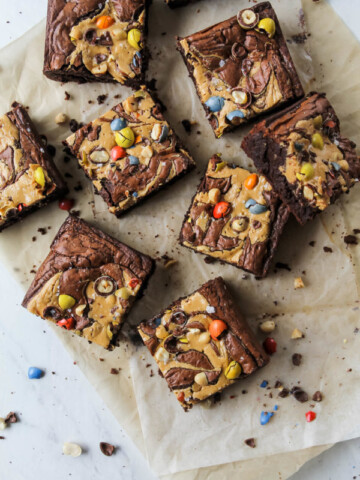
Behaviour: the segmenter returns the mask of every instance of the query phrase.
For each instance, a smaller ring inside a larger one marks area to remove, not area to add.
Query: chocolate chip
[[[312,400],[316,402],[321,402],[323,398],[322,393],[320,391],[316,391],[312,397]]]
[[[301,364],[302,359],[302,355],[298,353],[294,353],[292,357],[292,361],[293,365],[298,366]]]
[[[7,424],[12,423],[16,423],[18,420],[16,414],[14,412],[10,412],[5,418],[5,423]]]
[[[110,373],[114,375],[120,374],[119,373],[119,369],[113,368],[111,368]]]
[[[255,448],[256,446],[255,439],[253,438],[249,438],[244,441],[245,444],[251,448]]]
[[[295,399],[301,403],[304,403],[308,401],[308,394],[299,387],[293,387],[291,391],[291,393],[294,397]]]
[[[328,253],[332,253],[333,252],[332,248],[328,247],[329,246],[324,246],[323,248],[324,252]]]
[[[346,235],[344,238],[344,242],[347,244],[353,245],[357,245],[358,243],[358,241],[355,235]]]
[[[107,456],[112,456],[115,450],[115,446],[106,442],[100,442],[99,446],[102,453]]]
[[[102,94],[104,95],[100,95],[97,97],[97,101],[99,105],[103,104],[106,100],[108,96],[107,94]]]

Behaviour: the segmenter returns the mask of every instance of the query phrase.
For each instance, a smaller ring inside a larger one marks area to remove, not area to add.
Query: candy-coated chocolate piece
[[[211,336],[216,341],[221,334],[223,332],[227,329],[227,326],[225,322],[221,320],[215,319],[217,320],[213,320],[209,326],[209,332]]]
[[[58,300],[59,305],[62,310],[65,310],[71,308],[75,305],[76,301],[72,296],[65,294],[60,294]]]
[[[117,131],[121,130],[126,127],[127,123],[125,119],[123,118],[116,118],[110,123],[110,127],[112,131]]]
[[[127,154],[125,149],[119,146],[116,146],[112,148],[110,153],[111,155],[112,160],[116,161],[118,159],[126,157]]]
[[[102,29],[106,29],[110,27],[110,26],[114,24],[114,20],[111,16],[107,15],[102,15],[97,19],[96,24],[97,28]]]
[[[127,38],[130,45],[137,50],[140,50],[141,48],[140,42],[141,38],[141,32],[139,29],[133,28],[135,29],[131,29],[128,33],[128,37]]]
[[[213,210],[213,214],[214,218],[218,219],[224,217],[230,212],[230,208],[231,208],[229,203],[224,201],[221,201],[216,204]]]
[[[129,148],[133,145],[135,140],[135,136],[133,131],[130,127],[126,127],[121,130],[120,131],[115,133],[115,140],[118,146],[122,147],[123,148]]]
[[[251,205],[249,208],[249,212],[256,215],[261,214],[267,211],[268,209],[269,208],[265,205],[263,205],[256,203],[255,205]]]
[[[263,343],[263,346],[266,352],[271,355],[275,353],[277,350],[277,344],[275,340],[273,338],[269,337],[265,339]]]
[[[40,187],[44,188],[46,182],[45,177],[44,171],[42,167],[38,167],[35,171],[34,174],[34,178],[38,185],[40,185]]]
[[[225,103],[225,101],[223,97],[217,96],[211,96],[205,103],[205,104],[209,109],[212,112],[216,112],[220,111],[223,107]]]
[[[267,424],[270,421],[271,417],[275,414],[272,412],[266,412],[262,411],[260,417],[260,424],[263,425]]]
[[[324,143],[322,135],[320,133],[316,133],[312,135],[312,139],[311,141],[314,148],[321,150],[324,148]]]
[[[252,173],[254,174],[249,175],[244,182],[244,185],[246,189],[251,190],[257,185],[258,181],[258,176],[256,173]]]
[[[70,317],[66,319],[65,318],[58,321],[57,324],[59,326],[68,330],[69,330],[73,329],[75,325],[75,321],[74,318]]]
[[[231,361],[226,370],[225,371],[225,375],[227,379],[233,380],[237,378],[241,375],[242,371],[242,369],[239,363],[235,361]]]
[[[239,110],[234,110],[226,115],[227,120],[237,125],[238,124],[240,124],[240,120],[246,117],[243,111]]]
[[[129,282],[129,287],[132,289],[137,288],[135,287],[139,284],[139,280],[136,278],[132,278]]]
[[[74,205],[74,200],[72,199],[61,199],[58,204],[59,208],[66,211],[70,211]]]
[[[312,411],[307,411],[305,415],[306,419],[307,422],[311,422],[315,420],[316,418],[316,413]]]
[[[39,379],[42,377],[43,373],[44,372],[40,369],[36,367],[29,367],[28,372],[28,378],[31,379]]]
[[[264,18],[259,21],[259,22],[257,26],[260,32],[263,32],[267,34],[269,38],[273,38],[275,34],[276,30],[275,21],[271,18]]]
[[[129,161],[130,165],[137,165],[141,162],[139,162],[139,158],[135,156],[131,155],[127,158],[129,158]]]

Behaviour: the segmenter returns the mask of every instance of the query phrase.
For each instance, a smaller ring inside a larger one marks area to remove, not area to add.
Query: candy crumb
[[[296,277],[294,280],[294,288],[296,289],[300,289],[305,287],[305,285],[301,277]]]
[[[295,328],[292,333],[291,335],[291,339],[297,339],[304,338],[305,336],[299,329]]]
[[[55,123],[60,125],[66,123],[68,119],[67,115],[63,113],[60,113],[56,115],[55,119]]]
[[[266,320],[268,321],[262,322],[259,326],[260,330],[265,333],[270,333],[274,330],[276,326],[275,322],[271,320]]]
[[[63,446],[62,450],[65,455],[68,455],[74,457],[74,458],[80,456],[82,453],[82,448],[77,444],[69,442],[65,442],[63,445]]]

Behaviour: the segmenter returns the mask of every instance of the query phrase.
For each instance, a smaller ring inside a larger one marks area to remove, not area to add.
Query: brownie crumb
[[[316,243],[316,241],[310,241],[309,244],[311,247],[314,247]]]
[[[186,132],[190,134],[192,129],[192,125],[190,121],[186,119],[182,120],[181,122]]]
[[[219,403],[221,400],[221,394],[222,393],[218,392],[214,394],[213,397],[214,404]]]
[[[208,256],[207,255],[204,259],[204,262],[207,264],[211,264],[215,262],[216,260],[216,258]]]
[[[356,234],[360,234],[360,229],[356,228],[354,230],[353,228],[353,232],[356,236]]]
[[[18,419],[15,413],[14,412],[10,412],[4,419],[6,424],[13,423],[17,423]]]
[[[333,251],[331,247],[325,246],[324,245],[323,249],[325,253],[332,253]]]
[[[119,369],[113,368],[111,368],[110,373],[111,374],[115,375],[119,374]]]
[[[99,105],[103,104],[106,100],[108,97],[108,95],[106,94],[102,94],[97,97],[97,101]]]
[[[300,365],[302,361],[302,355],[298,353],[296,353],[292,355],[292,362],[294,366],[300,366]]]
[[[355,235],[346,235],[344,238],[344,242],[349,245],[357,245],[358,243],[358,241]]]
[[[321,402],[323,398],[323,396],[321,392],[320,391],[316,391],[312,397],[312,400],[316,402]]]
[[[75,119],[71,119],[69,123],[69,127],[72,133],[75,133],[79,128],[79,124]]]
[[[4,436],[0,436],[0,440],[4,440],[6,438]]]
[[[67,91],[63,92],[65,93],[65,99],[66,101],[70,100],[71,96],[70,95]]]
[[[46,147],[47,153],[52,157],[54,157],[56,154],[56,148],[52,145],[48,144]]]
[[[281,398],[285,398],[289,396],[290,392],[289,389],[284,387],[284,389],[283,387],[281,391],[280,391],[278,396]]]
[[[251,448],[255,448],[256,446],[255,439],[253,438],[249,438],[244,441],[245,444]]]
[[[288,264],[280,262],[278,262],[275,264],[275,268],[282,269],[286,270],[290,272],[291,270],[290,266]]]
[[[294,397],[295,399],[301,403],[303,403],[307,402],[309,398],[307,393],[300,387],[296,387],[298,386],[292,388],[291,393]]]
[[[115,450],[115,446],[106,442],[100,442],[100,444],[99,444],[101,452],[106,456],[112,456]]]
[[[40,227],[36,230],[40,233],[42,234],[40,235],[45,235],[47,233],[47,229],[43,227]]]

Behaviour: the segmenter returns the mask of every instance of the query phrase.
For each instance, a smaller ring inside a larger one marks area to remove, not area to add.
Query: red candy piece
[[[214,218],[218,219],[223,217],[225,216],[229,213],[230,209],[230,205],[228,202],[222,201],[216,204],[213,210],[213,214]]]
[[[123,158],[127,156],[126,150],[123,148],[119,146],[116,146],[112,148],[110,153],[111,155],[112,160],[116,161],[117,160],[121,158]]]
[[[336,125],[334,121],[333,120],[329,120],[325,122],[324,126],[330,128],[334,128]]]
[[[209,326],[209,332],[213,340],[218,340],[217,339],[221,334],[223,331],[227,329],[227,326],[225,322],[221,320],[213,320]]]
[[[180,402],[184,402],[185,397],[184,392],[180,392],[177,396],[178,401]]]
[[[72,199],[61,199],[60,201],[59,199],[59,204],[58,204],[60,209],[67,211],[71,210],[74,205],[74,200]]]
[[[139,284],[139,280],[135,278],[133,278],[129,281],[129,285],[131,289],[133,289]]]
[[[28,205],[24,203],[20,203],[17,207],[17,208],[20,213],[23,209],[23,208],[28,206]]]
[[[270,355],[274,354],[277,350],[277,344],[275,340],[273,338],[269,337],[268,338],[267,337],[263,343],[263,346],[267,354],[268,353]]]
[[[316,418],[316,413],[312,411],[307,411],[305,415],[306,419],[307,422],[311,422],[315,420]]]
[[[71,317],[70,318],[58,320],[57,325],[68,330],[69,330],[73,329],[75,324],[75,320]]]

